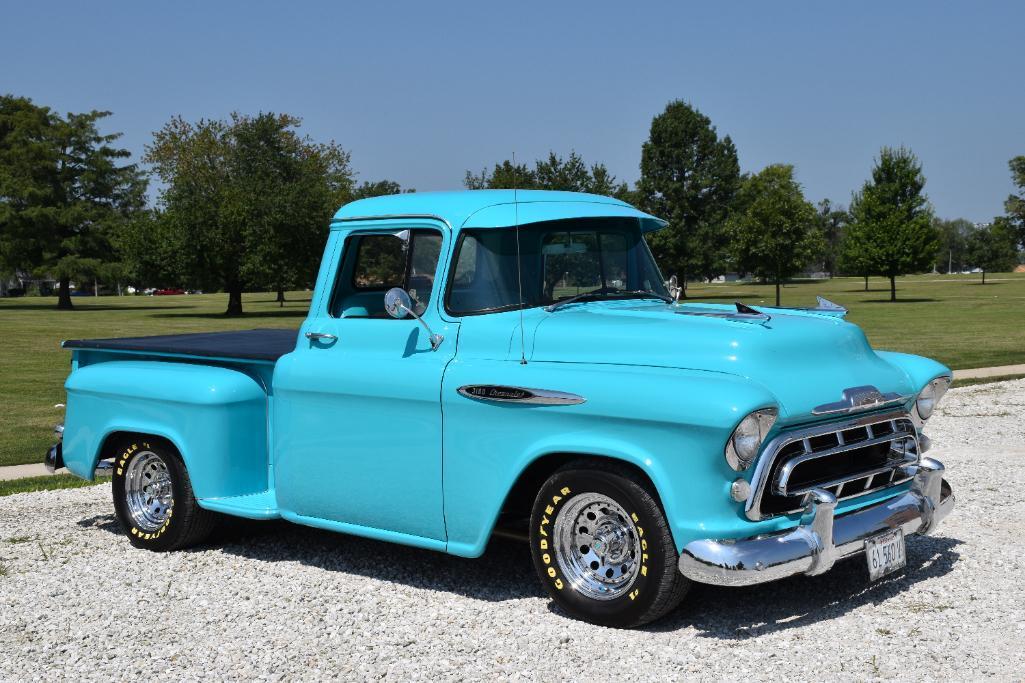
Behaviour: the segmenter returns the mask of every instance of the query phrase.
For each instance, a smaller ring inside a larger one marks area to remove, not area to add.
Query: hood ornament
[[[837,402],[823,404],[813,409],[811,414],[818,415],[858,412],[896,403],[902,403],[910,398],[893,392],[885,393],[880,392],[876,387],[869,385],[844,389],[842,393],[842,399]]]

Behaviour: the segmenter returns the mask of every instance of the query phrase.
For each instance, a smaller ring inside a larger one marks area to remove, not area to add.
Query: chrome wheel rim
[[[167,520],[173,503],[173,497],[170,473],[164,461],[152,451],[142,451],[136,455],[128,465],[125,477],[125,493],[128,509],[133,522],[139,529],[149,532],[158,530]]]
[[[611,498],[597,493],[587,493],[573,497],[559,512],[553,524],[553,534],[556,545],[556,560],[568,582],[574,589],[590,598],[598,600],[612,600],[625,594],[637,579],[640,566],[640,541],[636,527],[627,512]]]

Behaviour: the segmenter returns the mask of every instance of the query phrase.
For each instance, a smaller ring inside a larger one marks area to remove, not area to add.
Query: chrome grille
[[[754,475],[754,491],[748,505],[747,516],[753,520],[801,511],[804,495],[813,489],[825,489],[841,500],[853,498],[908,481],[914,473],[908,466],[918,462],[919,450],[915,426],[907,413],[891,413],[883,415],[865,416],[845,422],[820,425],[780,435],[767,446],[760,459]]]

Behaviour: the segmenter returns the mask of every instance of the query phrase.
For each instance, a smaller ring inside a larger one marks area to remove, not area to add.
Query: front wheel
[[[532,557],[542,583],[554,601],[571,616],[597,624],[618,627],[638,626],[656,620],[678,606],[690,582],[677,570],[677,554],[664,513],[646,481],[625,466],[597,461],[577,461],[554,473],[541,488],[532,509],[530,538]]]
[[[121,442],[116,452],[112,482],[113,502],[118,519],[134,546],[155,551],[168,551],[190,546],[200,542],[209,536],[216,522],[217,514],[200,508],[197,504],[185,466],[176,449],[168,442],[151,437],[141,437]]]

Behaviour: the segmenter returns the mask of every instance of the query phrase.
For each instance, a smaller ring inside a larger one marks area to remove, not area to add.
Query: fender
[[[91,479],[103,448],[108,438],[118,432],[136,432],[165,438],[178,449],[189,472],[195,494],[199,498],[241,495],[268,490],[267,395],[260,383],[245,372],[224,367],[177,362],[113,360],[75,368],[65,384],[68,396],[63,450],[65,466],[77,476]]]
[[[614,458],[635,466],[651,480],[663,504],[675,541],[681,548],[712,520],[735,524],[741,511],[729,497],[729,487],[736,475],[725,462],[723,447],[736,424],[752,410],[777,404],[773,394],[756,382],[728,374],[666,368],[607,366],[582,367],[578,364],[533,362],[526,365],[506,361],[452,361],[443,381],[445,515],[450,553],[472,557],[482,553],[507,496],[523,472],[538,459],[556,453]],[[586,399],[581,404],[539,405],[483,400],[459,393],[458,388],[470,384],[490,384],[567,392]]]
[[[878,356],[896,368],[903,371],[915,389],[915,396],[923,389],[927,383],[939,376],[953,376],[952,371],[947,367],[932,359],[916,355],[889,351],[875,351]]]

